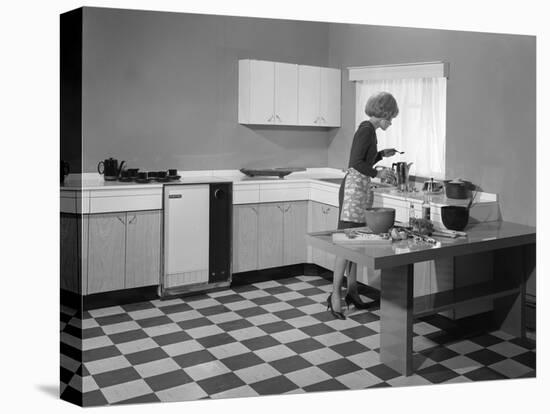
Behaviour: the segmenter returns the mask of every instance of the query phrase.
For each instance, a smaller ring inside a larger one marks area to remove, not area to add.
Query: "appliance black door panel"
[[[232,254],[231,250],[232,232],[232,183],[214,183],[210,185],[210,200],[209,253],[209,283],[222,282],[230,279]]]

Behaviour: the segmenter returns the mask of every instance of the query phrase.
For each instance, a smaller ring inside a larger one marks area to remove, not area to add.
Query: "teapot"
[[[119,166],[118,160],[111,158],[99,162],[97,167],[98,173],[104,175],[104,179],[107,181],[113,181],[117,180],[120,175],[123,166],[126,161],[122,161]]]
[[[398,190],[403,191],[408,191],[409,176],[409,172],[410,166],[414,163],[412,162],[407,164],[406,162],[398,162],[392,164],[392,169],[396,175],[397,181]]]

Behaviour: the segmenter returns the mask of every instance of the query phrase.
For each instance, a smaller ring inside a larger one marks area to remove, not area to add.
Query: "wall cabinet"
[[[298,65],[298,125],[307,126],[339,127],[341,123],[341,71],[338,69],[322,67]]]
[[[306,249],[305,236],[307,229],[307,201],[302,201],[282,203],[267,203],[235,205],[233,209],[233,272],[235,273],[301,263],[306,263]]]
[[[119,213],[93,214],[88,216],[88,267],[85,294],[91,294],[110,291],[158,284],[160,275],[160,255],[161,211],[138,211],[137,212]]]
[[[340,127],[341,97],[341,73],[340,69],[256,60],[245,59],[239,61],[239,86],[238,119],[240,124],[291,125],[326,127]]]
[[[239,60],[239,123],[252,124],[297,125],[298,93],[298,68],[296,64],[254,60]]]
[[[310,223],[309,228],[311,232],[330,230],[336,229],[338,222],[338,207],[333,206],[317,202],[310,202]],[[313,247],[310,247],[311,251],[311,261],[313,263],[330,270],[334,270],[334,265],[335,257],[334,255]]]

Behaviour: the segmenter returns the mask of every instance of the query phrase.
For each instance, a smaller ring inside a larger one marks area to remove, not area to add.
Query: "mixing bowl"
[[[381,207],[376,208],[371,208],[365,209],[365,219],[367,226],[371,229],[373,233],[386,233],[394,225],[395,217],[395,209],[391,208]]]

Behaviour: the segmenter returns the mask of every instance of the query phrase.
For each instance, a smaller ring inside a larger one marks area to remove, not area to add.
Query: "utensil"
[[[98,163],[97,168],[99,174],[104,175],[104,179],[107,181],[113,181],[117,180],[126,161],[122,161],[119,166],[118,160],[111,158],[105,160]]]
[[[392,164],[392,168],[397,178],[397,186],[400,191],[407,191],[409,182],[409,171],[410,167],[413,163],[412,162],[407,164],[406,162],[398,162]]]
[[[430,180],[423,183],[423,187],[422,191],[430,193],[435,193],[441,191],[443,187],[443,183],[442,183],[431,178]]]

